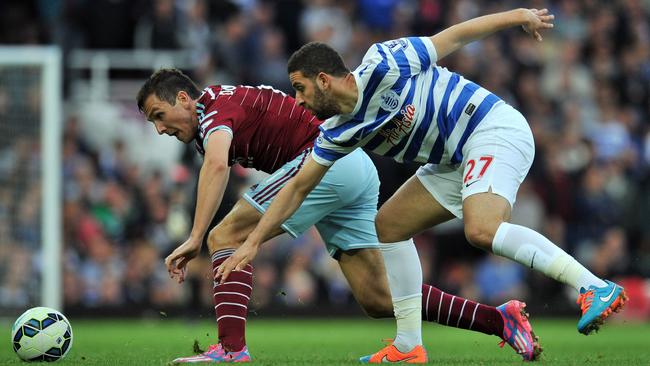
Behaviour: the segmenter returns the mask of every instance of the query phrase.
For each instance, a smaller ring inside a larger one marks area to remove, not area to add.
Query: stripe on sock
[[[458,323],[457,321],[456,327],[459,327],[460,323],[461,320],[464,314],[464,310],[467,302],[469,300],[465,299],[462,306],[459,318],[458,319]]]
[[[477,303],[475,307],[474,311],[472,315],[472,319],[470,324],[468,328],[469,329],[471,330],[474,323],[477,310],[478,310],[479,304]]]
[[[426,320],[429,321],[429,315],[428,317],[429,311],[428,312],[429,306],[429,300],[431,293],[432,287],[429,287],[428,292],[426,299],[426,306],[425,308]]]
[[[438,314],[436,322],[440,324],[440,321],[439,321],[441,309],[442,303],[443,298],[445,293],[441,291],[440,298],[438,309]]]

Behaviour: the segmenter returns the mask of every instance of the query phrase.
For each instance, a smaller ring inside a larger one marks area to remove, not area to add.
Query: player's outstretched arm
[[[197,201],[193,226],[189,238],[172,252],[165,260],[168,271],[172,278],[176,278],[179,283],[184,282],[186,264],[199,254],[205,234],[222,200],[229,176],[228,155],[232,137],[228,132],[219,130],[211,134],[207,142],[204,160],[199,175],[197,193]]]
[[[504,29],[517,26],[522,26],[524,30],[537,40],[542,41],[540,30],[552,28],[553,26],[552,21],[555,15],[549,14],[548,9],[525,9],[521,8],[504,12],[491,14],[475,18],[452,26],[431,37],[430,37],[436,49],[438,60],[462,47],[466,44],[479,40],[491,34]]]
[[[228,259],[222,263],[217,272],[216,278],[220,278],[220,283],[224,283],[232,270],[240,270],[253,260],[261,244],[270,237],[271,232],[295,213],[307,196],[318,184],[329,168],[329,166],[324,166],[317,163],[310,157],[295,177],[290,180],[279,192],[274,199],[256,227],[249,235],[245,242]]]

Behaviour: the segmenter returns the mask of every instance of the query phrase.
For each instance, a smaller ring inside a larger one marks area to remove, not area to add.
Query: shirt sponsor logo
[[[400,140],[410,132],[414,124],[414,117],[416,109],[414,105],[408,104],[400,113],[402,114],[402,118],[395,117],[391,120],[393,128],[383,128],[379,131],[379,135],[383,136],[386,140],[386,142],[394,146],[398,144]]]
[[[388,90],[388,91],[384,93],[380,96],[381,100],[380,107],[385,110],[392,112],[396,111],[399,107],[400,100],[399,96],[396,92],[392,90]]]

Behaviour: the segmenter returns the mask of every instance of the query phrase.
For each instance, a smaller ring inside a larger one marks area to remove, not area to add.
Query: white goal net
[[[0,47],[0,315],[13,315],[27,307],[43,305],[61,309],[62,303],[61,271],[61,148],[62,112],[61,57],[59,49],[51,47]]]

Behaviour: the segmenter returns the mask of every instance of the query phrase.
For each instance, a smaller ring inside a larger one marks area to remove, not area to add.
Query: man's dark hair
[[[176,102],[176,97],[179,91],[185,91],[193,99],[198,98],[201,94],[199,89],[191,79],[180,70],[172,68],[161,69],[152,74],[140,89],[136,98],[139,110],[143,112],[144,103],[147,98],[153,94],[161,100],[169,103],[174,106]]]
[[[312,42],[303,46],[298,50],[292,54],[288,62],[287,68],[288,74],[299,71],[307,78],[311,79],[323,72],[338,77],[346,76],[349,72],[340,55],[331,47],[325,43],[317,42]]]

